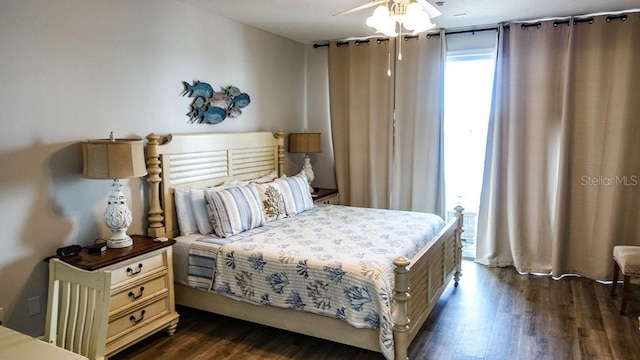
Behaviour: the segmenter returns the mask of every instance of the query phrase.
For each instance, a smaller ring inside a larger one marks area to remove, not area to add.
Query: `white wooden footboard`
[[[410,261],[402,256],[394,260],[395,270],[395,283],[394,306],[392,310],[394,329],[395,360],[407,359],[407,349],[419,331],[451,279],[455,277],[455,285],[457,286],[461,273],[462,244],[461,239],[463,220],[462,207],[456,206],[456,218],[451,220],[439,234],[436,240],[416,254]]]

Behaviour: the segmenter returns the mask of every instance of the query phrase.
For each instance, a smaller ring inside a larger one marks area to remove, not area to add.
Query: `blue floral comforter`
[[[189,254],[189,281],[191,286],[208,289],[250,302],[300,310],[339,318],[358,328],[379,329],[381,349],[386,358],[393,359],[393,339],[391,309],[393,290],[393,259],[400,255],[410,258],[438,234],[445,224],[442,218],[432,214],[330,205],[321,205],[293,217],[279,220],[227,239],[204,237],[191,246]]]

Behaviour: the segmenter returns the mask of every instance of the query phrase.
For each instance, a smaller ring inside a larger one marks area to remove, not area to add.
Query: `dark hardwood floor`
[[[449,286],[409,350],[410,359],[640,359],[640,333],[638,329],[638,316],[640,312],[640,286],[634,285],[631,292],[626,316],[619,315],[621,286],[616,297],[609,297],[610,287],[585,278],[567,277],[557,281],[545,276],[520,275],[512,268],[488,268],[465,260],[463,266],[463,275],[459,287]],[[114,360],[212,359],[384,359],[381,354],[220,316],[184,307],[177,307],[181,317],[175,336],[169,337],[164,333],[155,335],[110,358]]]

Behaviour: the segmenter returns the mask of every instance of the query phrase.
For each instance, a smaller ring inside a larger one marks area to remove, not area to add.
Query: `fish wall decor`
[[[180,95],[187,96],[193,99],[190,105],[190,111],[186,114],[189,118],[189,123],[197,123],[216,124],[221,122],[228,118],[238,118],[242,113],[242,109],[250,104],[251,100],[248,94],[241,92],[236,86],[222,86],[220,91],[216,92],[210,84],[195,80],[192,84],[183,81],[184,90]]]

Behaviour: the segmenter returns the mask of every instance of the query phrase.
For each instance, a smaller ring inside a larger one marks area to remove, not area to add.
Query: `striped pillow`
[[[205,191],[205,198],[210,208],[214,232],[221,237],[229,237],[247,230],[259,227],[265,224],[265,219],[262,206],[260,200],[255,184],[246,185],[227,189],[211,190]]]
[[[285,209],[287,216],[292,216],[302,212],[313,208],[314,204],[311,195],[308,182],[306,177],[303,173],[290,177],[284,177],[277,180],[280,185],[284,201]]]
[[[204,194],[206,190],[216,190],[228,189],[233,187],[244,186],[248,185],[248,182],[240,181],[236,179],[230,179],[219,185],[212,187],[190,187],[190,197],[193,215],[195,219],[194,220],[196,224],[198,232],[204,235],[215,235],[213,224],[214,222],[211,215],[211,211]]]

